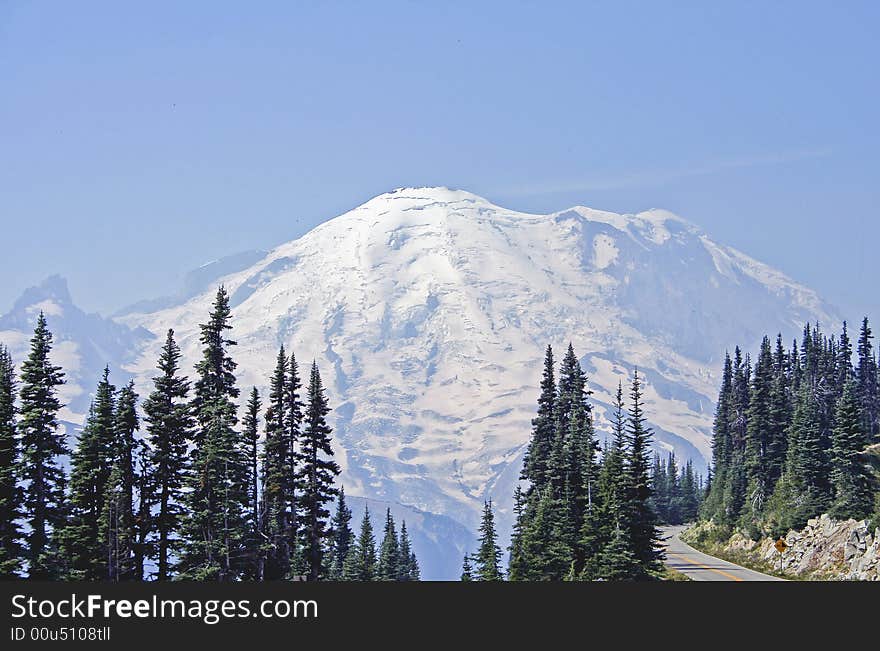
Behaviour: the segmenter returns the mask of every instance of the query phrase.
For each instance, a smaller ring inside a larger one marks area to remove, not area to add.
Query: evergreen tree
[[[62,405],[57,397],[57,388],[64,383],[62,369],[52,364],[49,357],[52,346],[52,337],[45,318],[41,311],[30,345],[30,353],[22,367],[21,376],[19,429],[22,447],[21,479],[24,484],[23,512],[27,526],[25,559],[28,563],[28,578],[46,580],[59,578],[63,569],[52,534],[61,530],[65,520],[65,475],[57,457],[67,454],[63,431],[59,431],[57,414]]]
[[[855,374],[857,385],[858,400],[860,404],[866,432],[870,438],[880,436],[880,378],[878,378],[878,366],[874,355],[872,342],[873,336],[867,317],[864,317],[857,346],[858,364]]]
[[[285,397],[286,402],[285,419],[287,430],[287,444],[289,452],[289,481],[290,489],[287,494],[289,521],[289,546],[292,559],[292,564],[296,566],[298,572],[308,572],[308,564],[300,545],[297,515],[298,510],[297,501],[297,452],[303,424],[303,411],[305,406],[301,399],[300,393],[302,386],[298,364],[292,351],[288,366],[287,387]]]
[[[470,560],[469,554],[465,554],[463,558],[462,572],[461,575],[460,580],[464,582],[469,582],[474,580],[473,571]]]
[[[311,370],[308,391],[308,400],[303,431],[296,458],[296,477],[300,492],[298,500],[299,527],[309,580],[319,580],[321,572],[325,541],[330,534],[327,524],[329,513],[325,506],[339,493],[334,486],[335,477],[341,472],[333,457],[330,435],[332,431],[326,422],[326,416],[330,411],[324,391],[317,365],[313,362]]]
[[[501,568],[501,551],[498,546],[491,500],[484,503],[484,510],[479,532],[479,547],[474,559],[476,566],[476,577],[482,581],[498,581],[503,579]]]
[[[745,502],[747,487],[746,454],[745,450],[747,438],[749,401],[750,371],[750,362],[747,355],[744,360],[741,351],[738,346],[734,353],[730,394],[729,422],[727,426],[730,438],[730,449],[728,455],[728,471],[723,488],[722,507],[723,520],[725,524],[733,524],[738,518]]]
[[[397,535],[394,521],[389,507],[386,512],[386,519],[383,538],[379,552],[378,575],[379,580],[386,581],[397,581],[401,570],[401,560],[399,540]]]
[[[695,521],[699,510],[700,497],[701,489],[694,473],[692,460],[688,458],[683,471],[680,485],[681,501],[681,506],[680,517],[681,521],[686,523]]]
[[[625,472],[627,503],[627,526],[624,533],[628,535],[640,578],[648,578],[660,570],[662,552],[659,548],[659,532],[656,527],[656,516],[650,507],[651,491],[649,468],[649,453],[651,438],[651,430],[647,428],[642,406],[641,385],[637,369],[634,374],[630,395],[631,405],[627,426],[628,444]]]
[[[193,420],[188,402],[189,380],[178,375],[181,353],[174,339],[174,330],[169,330],[158,361],[159,375],[153,379],[154,389],[144,403],[145,420],[147,424],[147,436],[150,447],[144,458],[145,464],[150,470],[150,477],[144,476],[142,500],[157,505],[158,509],[154,517],[150,518],[150,530],[158,535],[156,543],[157,581],[167,581],[173,574],[172,558],[176,556],[179,547],[177,535],[183,516],[183,479],[187,471],[187,445],[192,434]]]
[[[420,581],[421,579],[419,562],[414,551],[411,551],[409,558],[409,581]]]
[[[651,506],[660,522],[669,523],[669,496],[667,491],[668,485],[668,479],[665,465],[661,460],[659,454],[653,454],[653,463],[650,475],[652,488]]]
[[[665,470],[666,484],[665,488],[666,522],[670,524],[680,524],[682,521],[681,509],[682,505],[682,493],[679,481],[678,470],[674,453],[670,453],[667,458],[667,462]]]
[[[265,441],[263,451],[263,515],[262,519],[266,542],[265,578],[272,580],[287,577],[291,569],[293,515],[290,509],[294,487],[293,483],[291,450],[289,446],[287,417],[288,363],[283,345],[279,351],[274,372],[270,382],[269,402],[265,415]]]
[[[614,528],[608,545],[603,548],[597,559],[597,576],[610,581],[633,581],[644,577],[640,571],[640,565],[632,550],[632,546],[623,529],[619,526]]]
[[[747,481],[745,509],[742,515],[744,524],[749,524],[759,518],[772,488],[771,483],[769,452],[771,441],[774,437],[771,408],[773,381],[773,366],[772,353],[769,338],[765,336],[762,342],[750,389],[745,449],[745,466]]]
[[[15,370],[12,358],[5,346],[0,345],[0,580],[19,578],[22,557],[21,534],[18,523],[21,513],[22,492],[17,482],[20,457],[19,445],[16,427],[15,391],[16,387]]]
[[[400,543],[399,545],[401,561],[397,581],[412,581],[419,580],[419,571],[418,564],[406,526],[406,522],[402,521],[400,533]]]
[[[261,407],[260,395],[257,388],[253,387],[250,394],[242,424],[250,470],[249,476],[250,532],[251,541],[248,546],[252,551],[253,556],[250,570],[247,574],[247,578],[258,580],[262,580],[264,576],[264,557],[261,543],[262,537],[262,528],[259,505],[258,441],[259,437],[259,414]]]
[[[108,489],[108,483],[113,466],[116,441],[115,418],[115,387],[109,382],[109,368],[105,368],[102,377],[98,384],[91,408],[71,459],[71,470],[69,503],[70,513],[64,526],[58,533],[60,546],[68,565],[68,578],[82,580],[96,580],[108,578],[106,541],[100,536],[100,525]]]
[[[731,454],[733,444],[731,434],[732,412],[733,365],[729,354],[725,354],[721,385],[717,402],[713,427],[711,472],[709,486],[703,507],[706,518],[714,518],[720,523],[729,523],[732,515],[725,510],[725,500],[730,472]]]
[[[526,558],[523,549],[523,543],[524,529],[526,525],[524,514],[526,503],[526,496],[519,484],[514,489],[514,502],[513,509],[514,519],[509,550],[508,567],[508,577],[510,581],[522,580],[527,576],[530,560]]]
[[[523,554],[528,563],[525,575],[517,578],[521,580],[542,581],[561,581],[569,574],[572,563],[572,549],[567,543],[566,529],[568,524],[566,510],[553,495],[552,487],[548,485],[538,499],[533,516],[529,520],[522,539]]]
[[[556,390],[553,355],[552,348],[548,345],[546,350],[543,374],[540,387],[541,391],[538,401],[538,409],[536,417],[532,420],[532,433],[531,440],[524,459],[522,478],[529,482],[528,493],[535,492],[540,494],[547,481],[547,472],[556,430],[555,406],[556,402]]]
[[[859,407],[857,396],[857,388],[853,382],[847,382],[837,406],[832,438],[831,479],[834,494],[831,509],[831,515],[836,518],[845,519],[849,518],[862,519],[870,514],[873,504],[870,472],[860,457],[867,445],[867,437],[864,429],[865,421]]]
[[[344,487],[340,487],[336,511],[332,523],[332,537],[330,575],[330,580],[343,580],[345,564],[354,544],[354,535],[350,525],[352,514],[346,503]],[[402,534],[406,531],[404,526]]]
[[[203,356],[195,368],[198,376],[192,403],[196,424],[187,498],[187,516],[183,524],[181,566],[183,578],[200,579],[234,580],[245,572],[253,551],[246,546],[250,540],[248,527],[250,471],[245,441],[236,431],[237,420],[235,400],[239,395],[234,373],[236,366],[226,350],[236,343],[226,338],[230,318],[229,298],[222,285],[218,290],[208,322],[200,326]]]
[[[364,516],[361,523],[360,532],[357,540],[346,560],[343,574],[346,581],[377,581],[377,559],[374,536],[369,514],[369,508],[365,506]]]
[[[117,397],[113,423],[114,441],[111,457],[111,468],[99,524],[99,540],[104,549],[104,556],[107,560],[107,574],[104,578],[116,581],[142,580],[146,550],[139,545],[135,508],[135,492],[137,480],[135,468],[135,453],[137,442],[134,436],[139,427],[139,420],[136,410],[137,398],[132,381],[122,388]]]

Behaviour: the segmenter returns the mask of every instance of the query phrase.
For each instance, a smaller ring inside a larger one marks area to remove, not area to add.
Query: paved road
[[[663,541],[666,553],[666,565],[684,574],[694,581],[782,581],[782,579],[745,568],[698,551],[680,540],[678,534],[686,528],[683,526],[661,527]]]

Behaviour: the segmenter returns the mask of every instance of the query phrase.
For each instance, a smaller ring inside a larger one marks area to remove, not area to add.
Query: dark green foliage
[[[57,388],[64,383],[62,369],[52,364],[49,357],[52,346],[52,337],[45,318],[41,311],[30,345],[30,353],[22,367],[20,382],[20,418],[18,426],[22,446],[21,481],[25,483],[23,506],[24,519],[29,528],[25,536],[26,548],[25,553],[29,578],[47,580],[59,578],[64,571],[53,534],[61,530],[65,522],[65,476],[57,457],[67,454],[63,432],[59,431],[57,414],[62,405],[57,397]]]
[[[866,424],[857,399],[857,387],[850,381],[845,384],[842,396],[838,402],[835,414],[831,451],[831,482],[833,490],[833,498],[830,513],[833,517],[844,519],[850,518],[861,519],[867,517],[871,512],[873,504],[870,472],[862,456],[867,445],[867,436],[864,428]]]
[[[105,579],[109,577],[107,562],[107,541],[102,538],[99,531],[108,489],[108,482],[113,466],[116,439],[115,420],[115,388],[109,381],[109,369],[105,368],[103,376],[98,384],[90,411],[71,458],[69,513],[65,526],[58,533],[59,543],[67,564],[68,577],[72,579],[89,580]]]
[[[401,563],[400,547],[395,524],[389,507],[386,512],[386,519],[383,538],[381,543],[379,552],[378,575],[379,580],[384,581],[397,581],[401,570],[401,566],[406,564]]]
[[[596,563],[597,569],[596,574],[604,580],[617,581],[633,581],[643,578],[640,565],[633,552],[630,540],[623,529],[619,527],[614,527],[609,543],[603,547],[597,556]]]
[[[377,572],[377,558],[374,535],[369,515],[369,508],[365,506],[365,510],[361,525],[359,535],[346,560],[343,572],[343,576],[346,581],[373,581],[378,579]]]
[[[293,499],[294,486],[293,477],[293,461],[288,434],[287,414],[288,410],[288,362],[283,345],[279,351],[274,372],[270,382],[268,407],[265,416],[265,441],[263,451],[262,529],[265,541],[265,578],[272,580],[286,578],[290,572],[293,540],[294,516],[290,509]]]
[[[845,322],[839,337],[824,335],[818,325],[805,324],[801,341],[786,351],[779,336],[774,350],[765,336],[752,374],[748,360],[741,364],[738,348],[734,365],[726,362],[714,428],[712,478],[702,515],[728,527],[737,524],[752,536],[780,534],[803,527],[807,520],[829,510],[834,517],[866,517],[872,509],[873,493],[871,473],[865,462],[865,449],[871,440],[877,369],[867,320],[863,321],[858,342],[856,368],[852,363],[853,348]],[[750,376],[748,395],[741,389]]]
[[[340,470],[333,458],[330,435],[332,431],[326,422],[326,415],[330,412],[317,365],[313,362],[311,369],[307,395],[308,399],[303,427],[296,456],[296,480],[299,491],[297,498],[298,520],[298,532],[300,537],[309,580],[318,580],[321,576],[325,543],[331,532],[326,521],[330,514],[325,505],[338,494],[334,481]]]
[[[465,582],[469,582],[474,580],[472,567],[471,563],[470,558],[466,553],[463,558],[462,572],[460,578],[461,581]]]
[[[258,470],[259,452],[258,440],[259,436],[259,415],[261,407],[260,395],[257,388],[253,387],[248,400],[242,424],[244,438],[250,470],[249,477],[249,503],[250,507],[249,520],[250,530],[249,534],[250,540],[247,546],[252,555],[245,578],[261,581],[264,577],[264,555],[262,547],[262,531],[259,504],[259,474]]]
[[[340,487],[336,511],[332,523],[332,543],[330,552],[331,558],[329,576],[330,580],[342,580],[344,576],[344,570],[347,559],[350,554],[354,544],[354,535],[350,525],[352,514],[345,501],[344,487]]]
[[[523,580],[528,576],[530,562],[526,557],[524,551],[524,529],[526,525],[525,512],[527,496],[520,486],[516,485],[514,493],[514,503],[513,507],[514,521],[509,549],[508,568],[508,580]],[[465,555],[465,564],[469,566],[469,559]]]
[[[662,552],[659,548],[659,532],[656,527],[657,521],[656,515],[651,508],[650,450],[651,430],[647,427],[642,405],[641,383],[635,370],[630,393],[631,404],[627,424],[627,437],[628,445],[624,475],[626,484],[625,526],[622,533],[629,537],[629,543],[638,567],[636,573],[641,578],[647,578],[661,570]]]
[[[250,494],[250,469],[245,440],[236,430],[237,420],[235,400],[239,394],[235,381],[235,363],[228,355],[227,348],[236,343],[226,338],[230,313],[228,296],[222,285],[218,291],[208,322],[202,325],[200,341],[203,345],[203,356],[195,368],[198,376],[192,404],[196,422],[191,468],[188,478],[187,511],[182,533],[181,578],[193,579],[233,580],[243,576],[253,555],[248,546],[250,539],[248,521]]]
[[[532,436],[526,453],[521,478],[529,481],[529,492],[536,492],[540,494],[547,481],[547,471],[556,432],[555,403],[557,399],[552,348],[548,345],[546,350],[543,374],[540,387],[541,391],[538,401],[538,408],[536,417],[532,421]]]
[[[406,522],[402,521],[400,534],[399,553],[400,562],[397,581],[416,581],[420,580],[420,573],[419,566],[406,526]]]
[[[17,482],[20,458],[19,444],[16,427],[15,391],[16,387],[15,370],[12,358],[5,346],[0,345],[0,580],[18,578],[21,570],[22,560],[21,532],[17,521],[21,516],[22,491]]]
[[[139,526],[149,527],[148,523],[138,523],[135,508],[135,494],[138,481],[135,466],[135,456],[138,445],[134,435],[140,425],[136,410],[137,400],[133,381],[121,389],[117,397],[114,418],[114,439],[110,460],[111,468],[105,492],[105,497],[99,523],[99,543],[103,548],[107,562],[105,578],[114,581],[142,580],[147,550],[142,546],[138,531]]]
[[[297,450],[303,425],[303,410],[305,406],[301,399],[300,392],[302,384],[295,355],[291,352],[289,362],[285,398],[284,419],[287,430],[286,434],[289,457],[290,489],[287,493],[287,510],[290,522],[289,529],[289,546],[292,558],[292,564],[296,565],[298,573],[304,572],[306,563],[298,533],[296,481],[297,465]]]
[[[150,447],[144,458],[150,473],[149,478],[145,476],[141,492],[143,501],[157,505],[157,511],[150,519],[150,531],[156,535],[155,548],[157,568],[156,580],[167,581],[173,574],[172,560],[179,548],[178,532],[183,516],[183,482],[188,466],[187,445],[192,435],[193,420],[188,402],[189,383],[187,379],[178,375],[181,353],[174,339],[173,330],[169,330],[157,364],[160,374],[153,379],[154,389],[144,403],[147,437]],[[140,520],[148,519],[148,510]]]
[[[880,435],[880,372],[878,372],[878,361],[874,354],[872,342],[873,335],[867,318],[864,318],[860,332],[857,349],[858,362],[855,374],[857,385],[857,395],[861,409],[865,430],[869,437],[876,440]]]
[[[673,509],[678,520],[686,509],[694,514],[701,495],[690,465],[680,475],[673,459],[665,465],[658,460],[652,477],[650,459],[651,434],[645,423],[637,372],[632,387],[633,404],[628,416],[624,408],[622,383],[619,387],[613,413],[614,439],[605,449],[600,463],[584,373],[570,345],[560,369],[559,382],[554,398],[552,352],[548,347],[541,387],[541,395],[522,477],[530,482],[526,490],[517,487],[514,497],[514,526],[511,537],[508,576],[510,580],[535,580],[648,579],[659,577],[662,557],[659,547],[658,519],[652,507],[661,498],[664,512]],[[652,481],[662,484],[659,495],[654,496]],[[683,482],[688,488],[687,496],[681,491]],[[664,479],[671,472],[671,483]]]
[[[503,579],[501,567],[501,551],[497,544],[497,534],[495,529],[494,514],[491,501],[486,501],[484,505],[483,515],[479,531],[479,545],[477,553],[474,557],[477,579],[483,581],[498,581]]]

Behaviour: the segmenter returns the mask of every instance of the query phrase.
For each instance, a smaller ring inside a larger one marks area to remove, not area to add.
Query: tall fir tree
[[[49,580],[59,578],[64,570],[53,535],[61,529],[66,520],[65,477],[59,458],[68,453],[63,432],[59,428],[57,417],[61,404],[57,396],[58,387],[64,384],[64,376],[60,367],[51,363],[52,335],[41,311],[30,345],[30,352],[22,367],[21,374],[19,430],[22,448],[21,479],[25,486],[23,502],[24,521],[27,525],[25,558],[28,566],[28,576],[32,579]]]
[[[271,580],[285,578],[291,573],[293,515],[290,510],[294,488],[292,469],[293,460],[289,443],[287,418],[288,374],[289,367],[285,350],[281,345],[276,361],[276,366],[270,381],[268,404],[265,415],[265,440],[263,450],[263,475],[262,520],[266,544],[265,577]]]
[[[401,570],[401,560],[400,547],[395,524],[389,507],[386,512],[386,518],[383,538],[379,548],[378,578],[382,581],[397,581]]]
[[[331,532],[326,521],[330,514],[325,505],[339,493],[334,484],[335,478],[340,472],[338,465],[333,459],[331,440],[332,429],[327,425],[326,416],[330,411],[317,365],[314,361],[311,368],[307,394],[308,398],[303,427],[296,457],[296,476],[299,493],[297,502],[299,531],[308,579],[314,581],[321,577],[325,543]]]
[[[187,514],[182,531],[181,577],[191,579],[235,580],[245,574],[252,552],[247,546],[250,540],[248,523],[250,471],[244,439],[236,430],[237,420],[235,400],[239,395],[234,373],[236,365],[228,353],[228,348],[236,343],[226,337],[231,313],[226,289],[221,286],[218,290],[208,322],[200,326],[203,355],[196,367],[197,377],[192,404],[196,422],[191,468],[188,478]]]
[[[412,547],[412,543],[404,520],[401,524],[399,550],[400,564],[397,579],[399,581],[417,581],[420,577],[419,565],[414,551]]]
[[[548,465],[553,445],[556,429],[556,421],[555,408],[557,398],[553,354],[552,348],[548,344],[545,355],[543,375],[541,382],[537,414],[532,423],[532,436],[524,460],[522,478],[529,482],[529,493],[535,492],[540,494],[547,481]]]
[[[354,542],[354,535],[350,525],[352,514],[346,502],[344,489],[341,485],[337,502],[336,509],[332,524],[332,534],[331,557],[329,577],[332,580],[342,580],[344,576],[344,570],[347,558],[351,552]]]
[[[108,578],[106,542],[100,536],[100,527],[112,469],[116,442],[115,417],[115,387],[109,382],[109,368],[105,368],[102,377],[97,386],[89,413],[71,458],[69,513],[66,523],[57,536],[68,566],[68,578],[81,580],[99,580]]]
[[[499,581],[503,579],[501,564],[501,551],[497,544],[497,533],[495,527],[494,513],[491,500],[484,502],[483,514],[479,531],[479,543],[478,550],[474,558],[477,579],[481,581]]]
[[[250,510],[249,519],[251,543],[247,544],[253,556],[246,577],[253,580],[262,580],[264,576],[264,556],[262,548],[262,527],[259,504],[259,473],[258,469],[259,453],[259,414],[261,407],[260,395],[257,387],[252,387],[242,422],[248,460],[250,468],[249,481],[249,504]]]
[[[728,480],[732,445],[731,432],[731,410],[733,375],[733,366],[730,355],[726,352],[723,369],[721,385],[717,401],[713,425],[711,479],[709,487],[703,506],[703,511],[707,518],[714,518],[720,523],[730,523],[732,514],[725,512],[725,494]]]
[[[20,507],[22,499],[22,492],[18,482],[20,454],[16,423],[15,393],[16,387],[15,370],[13,360],[7,348],[0,344],[0,580],[16,579],[20,576],[22,561],[21,532],[18,521],[22,514]]]
[[[104,550],[104,556],[107,560],[107,574],[104,578],[115,581],[143,580],[144,564],[148,552],[139,544],[137,516],[135,512],[135,498],[137,479],[135,464],[137,443],[135,433],[139,427],[139,419],[137,413],[137,395],[132,380],[118,392],[114,415],[114,442],[111,454],[111,466],[99,526],[99,540]]]
[[[865,430],[869,437],[875,438],[880,437],[880,378],[878,372],[877,360],[874,354],[872,341],[873,335],[867,317],[862,322],[857,348],[858,362],[855,374],[857,385],[858,398],[865,426]]]
[[[375,539],[369,513],[369,508],[365,506],[364,516],[361,522],[359,535],[346,560],[343,574],[345,581],[377,581],[377,557],[375,545]]]
[[[144,457],[145,465],[150,471],[150,477],[143,476],[142,499],[147,498],[146,502],[157,505],[157,512],[150,518],[150,529],[157,537],[155,548],[158,581],[168,581],[174,574],[173,560],[178,554],[179,546],[178,534],[183,517],[183,487],[188,468],[187,448],[194,424],[188,399],[190,385],[186,377],[178,375],[181,352],[175,340],[173,330],[169,330],[157,364],[160,374],[153,379],[154,388],[144,403],[145,418],[149,448]]]
[[[860,411],[858,400],[858,387],[851,381],[845,384],[842,396],[837,405],[832,439],[831,458],[831,481],[833,489],[833,500],[831,506],[831,516],[842,519],[852,518],[859,519],[867,517],[871,512],[873,505],[870,471],[861,456],[868,442],[863,415]]]
[[[651,430],[647,427],[643,409],[641,384],[637,369],[635,370],[630,394],[631,404],[627,426],[628,447],[624,477],[626,484],[627,506],[627,526],[624,533],[630,537],[632,551],[638,567],[639,578],[650,578],[660,571],[663,556],[659,546],[659,534],[656,517],[651,508],[650,459]]]
[[[764,336],[750,387],[745,446],[746,496],[742,518],[744,524],[751,523],[761,516],[766,501],[769,497],[771,488],[769,451],[771,439],[774,435],[772,426],[771,403],[773,383],[773,367],[772,352],[769,338]]]
[[[290,461],[289,474],[291,487],[287,496],[290,522],[289,533],[289,545],[292,557],[292,562],[296,567],[298,572],[307,571],[308,562],[301,547],[301,542],[298,529],[297,513],[299,509],[297,502],[297,457],[303,425],[305,404],[301,398],[302,382],[298,365],[295,355],[291,350],[289,361],[286,394],[285,421],[287,429],[287,443]]]
[[[464,554],[463,558],[462,571],[459,579],[463,582],[469,582],[474,581],[474,577],[473,570],[470,557],[468,554]]]

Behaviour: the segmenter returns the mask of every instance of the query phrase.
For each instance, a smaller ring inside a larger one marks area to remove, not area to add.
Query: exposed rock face
[[[785,538],[788,547],[782,555],[782,565],[785,570],[799,576],[808,576],[819,579],[844,580],[880,580],[880,528],[870,531],[868,520],[858,521],[854,520],[838,521],[832,520],[826,513],[819,517],[808,520],[806,527],[799,531],[790,531]],[[779,554],[773,546],[774,540],[766,539],[761,542],[760,553],[763,559],[770,562],[778,559]]]
[[[867,520],[858,521],[854,520],[836,521],[824,514],[819,517],[810,519],[802,530],[789,532],[784,539],[788,547],[781,556],[774,546],[775,540],[771,538],[754,541],[739,533],[735,533],[722,547],[723,551],[744,553],[762,562],[801,578],[820,580],[880,580],[880,527],[871,532]]]

